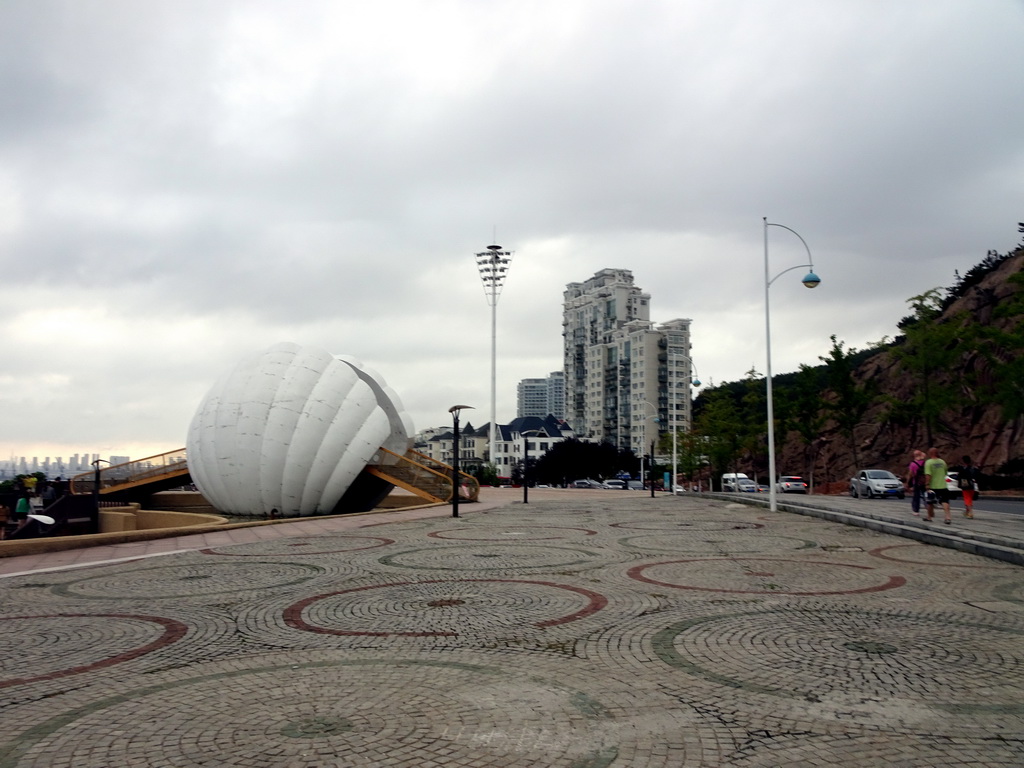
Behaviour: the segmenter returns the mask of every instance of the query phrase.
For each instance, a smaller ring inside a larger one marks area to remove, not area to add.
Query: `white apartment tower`
[[[631,270],[603,269],[584,283],[569,283],[564,294],[563,321],[566,418],[579,436],[613,443],[642,455],[650,450],[650,443],[673,428],[689,429],[691,415],[690,319],[676,319],[656,327],[650,320],[650,296],[634,285]]]
[[[550,414],[559,419],[565,419],[565,380],[563,371],[554,371],[546,378],[530,378],[521,380],[517,387],[517,416],[544,418]]]

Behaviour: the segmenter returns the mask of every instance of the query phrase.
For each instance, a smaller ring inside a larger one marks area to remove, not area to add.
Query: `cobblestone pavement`
[[[1,578],[0,768],[109,768],[125,766],[234,766],[260,768],[332,766],[656,767],[1018,767],[1024,764],[1024,568],[835,522],[705,498],[566,491],[532,494],[529,506],[506,496],[504,506],[465,505],[462,518],[360,519],[346,530],[287,536],[63,570],[44,570]]]

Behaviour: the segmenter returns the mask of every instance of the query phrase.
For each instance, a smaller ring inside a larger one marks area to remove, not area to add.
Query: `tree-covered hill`
[[[778,472],[812,476],[817,483],[846,481],[857,468],[870,467],[888,468],[902,477],[912,449],[936,446],[952,466],[969,454],[994,485],[1020,483],[1024,468],[1024,246],[1004,255],[993,252],[948,288],[935,288],[907,300],[912,313],[899,322],[900,336],[865,350],[851,349],[833,336],[830,354],[796,372],[773,377]],[[701,436],[712,474],[735,468],[763,478],[767,476],[765,381],[753,371],[747,379],[706,390],[695,403],[694,434]]]

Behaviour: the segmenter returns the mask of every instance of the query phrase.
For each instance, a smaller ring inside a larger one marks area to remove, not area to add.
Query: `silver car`
[[[887,470],[875,469],[860,470],[850,481],[850,497],[857,498],[894,497],[901,499],[905,497],[905,489],[899,478]]]

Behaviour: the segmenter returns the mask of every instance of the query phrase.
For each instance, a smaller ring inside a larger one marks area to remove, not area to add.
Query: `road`
[[[984,495],[974,503],[974,512],[989,512],[1024,517],[1024,499],[1018,498],[1007,498],[991,497]],[[885,499],[852,499],[848,495],[833,497],[837,499],[847,499],[861,503],[879,505],[891,505],[896,508],[909,510],[910,501],[909,497],[903,500]],[[962,511],[963,507],[962,499],[958,498],[951,500],[951,507],[957,511]],[[798,494],[780,494],[778,499],[800,499],[805,497]],[[809,498],[821,498],[813,496]]]
[[[974,507],[975,511],[992,512],[1024,517],[1024,501],[1013,499],[1014,500],[983,496],[975,502]],[[962,507],[962,501],[958,500],[953,502],[954,506],[958,506]]]

